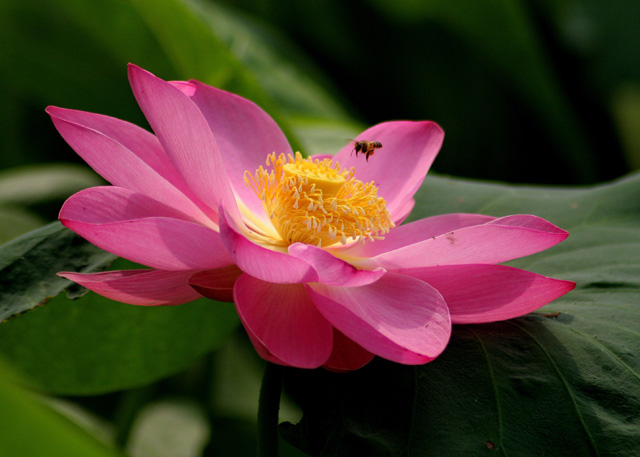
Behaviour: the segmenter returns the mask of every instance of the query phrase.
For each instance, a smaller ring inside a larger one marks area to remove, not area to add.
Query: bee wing
[[[353,150],[351,152],[351,156],[355,150],[356,153],[356,157],[358,153],[358,148],[357,150],[356,145],[357,141],[354,139],[345,139],[345,142],[350,145],[353,146]]]

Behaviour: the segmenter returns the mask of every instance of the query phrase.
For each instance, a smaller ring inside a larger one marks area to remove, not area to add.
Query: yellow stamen
[[[345,244],[350,240],[362,242],[381,239],[394,225],[386,208],[386,201],[377,195],[377,188],[373,182],[366,184],[354,178],[354,169],[342,170],[339,164],[328,159],[321,160],[304,159],[299,152],[295,152],[295,157],[272,153],[266,159],[266,166],[272,166],[273,170],[267,171],[261,165],[253,175],[245,171],[244,181],[261,200],[265,211],[282,240],[273,240],[272,244],[279,245],[299,242],[324,247],[338,243]]]

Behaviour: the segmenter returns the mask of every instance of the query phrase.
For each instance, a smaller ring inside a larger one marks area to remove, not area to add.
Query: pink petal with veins
[[[145,195],[124,188],[112,186],[101,186],[82,190],[70,197],[64,204],[60,212],[60,220],[75,220],[99,224],[104,223],[153,217],[165,217],[195,222],[190,216],[172,207],[155,200]]]
[[[222,242],[219,233],[207,227],[188,221],[183,213],[143,195],[117,187],[97,187],[83,190],[68,199],[61,210],[59,218],[64,225],[102,249],[141,264],[162,270],[199,269],[209,269],[227,266],[233,262]]]
[[[142,160],[146,164],[174,185],[182,190],[181,186],[187,187],[183,180],[172,165],[166,153],[155,136],[148,131],[134,124],[115,118],[99,114],[69,109],[59,108],[50,106],[45,111],[52,116],[55,124],[56,120],[79,126],[100,134],[120,144]],[[88,148],[77,151],[82,158],[86,155],[92,155],[93,160],[100,159],[95,152]]]
[[[266,361],[276,364],[286,366],[293,366],[290,364],[286,363],[277,357],[268,350],[257,337],[257,336],[252,333],[250,328],[243,324],[248,337],[257,353],[260,357]]]
[[[356,343],[334,328],[333,341],[333,351],[330,357],[322,367],[335,372],[346,372],[358,369],[369,363],[373,359],[374,355]]]
[[[217,211],[221,205],[236,220],[241,221],[233,193],[231,188],[217,144],[207,122],[198,108],[184,93],[171,84],[134,65],[129,65],[129,75],[131,86],[138,103],[175,168],[189,185],[194,194],[211,209]]]
[[[220,212],[220,234],[233,260],[240,269],[256,278],[275,283],[293,284],[318,280],[318,275],[311,265],[286,253],[261,246],[248,239],[235,227],[231,226],[232,222],[227,217],[226,213]]]
[[[332,352],[333,342],[333,330],[331,325],[317,310],[302,284],[277,284],[266,282],[245,274],[236,281],[234,292],[234,299],[238,313],[245,327],[267,350],[285,364],[302,368],[317,368],[327,361]]]
[[[382,267],[390,270],[431,266],[477,263],[494,264],[533,254],[549,248],[564,240],[569,235],[565,231],[537,217],[526,215],[508,216],[505,225],[500,225],[500,218],[485,224],[464,227],[406,246],[354,263],[358,266],[369,269],[376,267]]]
[[[84,112],[51,107],[46,110],[51,116],[56,128],[73,149],[99,174],[114,185],[132,190],[179,209],[196,220],[206,223],[210,220],[208,216],[216,217],[216,213],[202,205],[200,207],[180,189],[191,193],[166,157],[166,155],[153,135],[135,126],[115,119]]]
[[[388,273],[375,283],[361,287],[347,288],[325,286],[320,284],[307,284],[312,300],[326,319],[346,336],[370,352],[392,361],[409,365],[426,363],[437,357],[447,345],[451,331],[451,324],[446,304],[439,292],[423,281],[400,274]]]
[[[109,299],[130,304],[146,306],[177,305],[190,302],[202,297],[189,286],[187,281],[192,272],[186,271],[138,270],[127,270],[125,271],[112,271],[88,274],[65,272],[58,273],[58,275],[75,282]]]
[[[457,324],[484,323],[511,319],[531,312],[545,305],[570,291],[575,287],[575,283],[546,277],[527,271],[501,265],[453,265],[402,270],[402,273],[425,281],[438,290],[446,301],[450,312],[452,323]]]
[[[199,108],[214,135],[227,172],[232,188],[253,214],[270,224],[269,220],[265,213],[261,202],[252,189],[246,186],[244,180],[244,172],[254,173],[260,165],[268,169],[265,163],[267,156],[273,152],[277,154],[292,154],[292,150],[281,129],[265,111],[254,103],[237,95],[193,80],[189,82],[192,90],[184,91]]]
[[[348,263],[317,247],[301,243],[296,243],[288,247],[288,251],[291,256],[302,260],[311,265],[318,275],[317,281],[326,285],[348,287],[356,287],[369,284],[376,281],[385,274],[385,270],[380,268],[373,271],[363,270],[359,270]]]
[[[465,227],[484,224],[497,218],[478,214],[454,213],[429,217],[393,228],[382,240],[377,240],[372,243],[356,243],[343,249],[338,248],[343,254],[361,257],[372,257],[404,247],[416,244],[447,232]]]
[[[226,251],[217,233],[198,225],[174,219],[162,218],[149,218],[129,221],[95,224],[62,219],[62,224],[100,248],[119,256],[152,268],[175,271],[187,269],[192,270],[220,268],[229,265],[232,261]]]
[[[197,292],[206,297],[214,300],[226,302],[233,302],[233,289],[236,281],[243,272],[235,265],[231,265],[220,269],[201,271],[196,273],[189,277],[189,285],[194,288]]]
[[[355,177],[366,183],[373,180],[378,187],[378,195],[385,198],[389,212],[396,223],[404,219],[406,215],[407,204],[421,185],[443,142],[444,132],[436,123],[429,121],[393,121],[379,124],[368,129],[356,137],[355,141],[378,141],[383,145],[367,163],[362,155],[357,156],[352,153],[354,146],[352,142],[339,151],[335,158],[343,168],[355,167],[356,172]]]

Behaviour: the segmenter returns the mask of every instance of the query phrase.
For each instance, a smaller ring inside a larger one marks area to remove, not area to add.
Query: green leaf
[[[455,326],[448,349],[432,363],[413,368],[378,360],[361,370],[347,375],[289,370],[286,383],[304,412],[303,423],[283,429],[295,443],[308,443],[314,456],[354,455],[523,456],[633,456],[640,447],[640,358],[640,233],[640,174],[613,183],[586,189],[551,189],[468,182],[431,176],[418,194],[413,219],[449,212],[475,212],[499,216],[517,213],[537,214],[570,231],[570,237],[560,245],[536,255],[510,262],[513,266],[577,282],[576,290],[528,316],[494,324]]]
[[[54,223],[15,239],[0,248],[0,319],[5,320],[0,330],[0,351],[31,377],[37,387],[60,394],[92,394],[112,391],[145,384],[183,369],[203,354],[219,345],[239,323],[233,306],[203,299],[180,307],[145,308],[117,303],[91,293],[74,302],[58,293],[71,285],[70,281],[55,275],[60,271],[90,272],[102,269],[112,262],[116,257],[88,243],[58,223]],[[6,319],[29,310],[48,300],[47,306],[16,319]],[[132,268],[131,262],[118,260],[120,267]],[[72,295],[77,296],[80,289],[74,285]]]
[[[10,369],[7,363],[0,359],[0,405],[0,444],[0,457],[32,457],[53,456],[76,457],[116,457],[120,454],[112,450],[45,405],[32,394],[19,387],[14,379],[10,379],[7,375]],[[10,376],[15,379],[15,374]]]
[[[4,324],[0,331],[0,351],[34,381],[36,387],[58,394],[86,395],[115,391],[142,385],[180,371],[209,351],[218,347],[239,324],[233,305],[204,299],[176,307],[142,307],[114,302],[90,292],[78,300],[69,300],[62,294],[51,300],[46,306]]]
[[[58,221],[26,234],[0,246],[0,323],[8,318],[29,310],[43,303],[48,299],[55,296],[69,285],[70,281],[55,275],[61,271],[92,272],[107,267],[117,257],[90,244],[69,230],[63,227]]]

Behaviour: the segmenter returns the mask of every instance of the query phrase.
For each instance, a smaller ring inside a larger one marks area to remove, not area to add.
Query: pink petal
[[[159,143],[153,135],[138,127],[120,120],[85,112],[50,107],[46,108],[59,132],[72,148],[97,172],[112,184],[146,195],[165,204],[179,209],[195,220],[205,223],[211,223],[205,214],[179,187],[190,192],[167,158]],[[209,210],[209,214],[215,217],[215,213]]]
[[[134,65],[129,65],[129,78],[133,92],[141,108],[176,169],[182,176],[198,198],[212,209],[216,210],[223,205],[234,219],[241,220],[219,150],[213,135],[205,119],[196,105],[181,91],[171,84]]]
[[[435,216],[423,219],[393,228],[383,239],[368,243],[355,243],[340,251],[344,254],[359,257],[374,257],[381,254],[418,243],[447,232],[465,227],[484,224],[497,218],[478,214],[454,213]]]
[[[403,273],[427,282],[438,290],[446,301],[450,312],[452,323],[459,324],[494,322],[518,317],[536,310],[570,291],[575,287],[575,283],[546,277],[527,271],[500,265],[455,265],[402,270]]]
[[[346,336],[370,352],[389,360],[405,364],[423,364],[435,359],[445,348],[450,337],[451,325],[448,310],[444,300],[437,290],[424,282],[407,276],[393,273],[388,273],[375,283],[361,287],[343,288],[312,284],[306,285],[314,303],[325,318]]]
[[[103,296],[116,301],[136,305],[151,306],[184,304],[202,297],[189,286],[187,280],[193,272],[185,271],[137,270],[127,270],[125,271],[115,271],[87,274],[68,272],[62,272],[58,275],[77,283]]]
[[[256,244],[245,237],[237,227],[232,227],[233,223],[225,212],[221,212],[219,220],[220,224],[220,234],[235,263],[240,269],[254,277],[268,282],[290,284],[314,281],[318,281],[318,275],[311,265],[284,252],[273,250]]]
[[[331,354],[333,343],[333,330],[331,324],[318,312],[302,284],[275,284],[263,281],[245,274],[236,281],[234,292],[234,299],[238,313],[246,329],[272,354],[285,364],[301,368],[316,368],[325,363]]]
[[[252,333],[250,329],[245,326],[245,330],[249,339],[260,357],[265,360],[272,363],[285,366],[293,366],[293,365],[286,363],[277,357],[268,350],[262,343],[257,336]]]
[[[412,198],[405,202],[402,206],[398,207],[395,211],[394,218],[394,222],[397,226],[403,223],[408,216],[409,216],[415,205],[415,200]]]
[[[337,372],[346,372],[355,370],[361,368],[372,360],[374,355],[353,341],[348,338],[334,327],[333,340],[333,351],[330,357],[323,366],[326,370]]]
[[[359,262],[355,262],[356,266],[368,269],[379,267],[390,269],[413,268],[432,266],[479,263],[494,264],[533,254],[552,247],[565,239],[569,234],[550,223],[534,216],[520,215],[506,218],[506,225],[500,225],[501,218],[485,224],[465,227],[442,234],[411,245],[398,248]]]
[[[94,188],[83,191],[67,200],[60,213],[60,221],[66,226],[100,248],[138,263],[162,270],[189,270],[212,269],[227,266],[233,263],[218,233],[201,225],[182,220],[171,218],[171,211],[175,211],[156,202],[148,202],[146,197],[137,194],[135,199],[131,199],[129,206],[116,206],[112,203],[126,190],[115,188],[109,192],[104,192],[105,188]],[[160,217],[146,217],[145,200],[150,206],[151,213]]]
[[[214,300],[226,302],[233,302],[233,289],[236,281],[242,272],[235,264],[219,269],[202,271],[194,274],[189,278],[189,283],[197,292],[206,297]]]
[[[554,225],[548,221],[537,216],[524,214],[516,214],[493,219],[489,224],[516,227],[520,227],[539,231],[552,233],[565,236],[565,239],[568,235],[568,232]]]
[[[166,81],[184,93],[186,96],[191,97],[195,94],[196,90],[196,89],[195,85],[191,82],[185,81]]]
[[[71,196],[64,204],[60,212],[60,219],[77,220],[94,223],[103,223],[152,217],[165,217],[193,221],[188,215],[174,208],[159,202],[145,195],[124,188],[112,186],[102,186],[85,189]]]
[[[335,156],[331,154],[317,154],[309,156],[310,159],[315,160],[321,161],[325,159],[329,159],[333,161],[335,158]]]
[[[273,152],[291,154],[292,150],[283,132],[269,115],[254,103],[237,95],[218,89],[196,81],[190,81],[192,94],[191,99],[201,111],[214,135],[232,187],[252,213],[268,221],[261,202],[252,189],[246,186],[244,180],[244,171],[253,174],[260,165],[266,167],[265,162],[267,155]]]
[[[325,285],[349,287],[356,287],[372,283],[376,281],[385,274],[385,269],[377,269],[373,271],[364,270],[360,270],[318,247],[301,243],[296,243],[288,247],[289,254],[294,257],[302,260],[312,266],[318,275],[317,281]]]
[[[334,158],[345,168],[355,167],[356,178],[364,182],[374,181],[378,187],[379,193],[386,201],[393,220],[397,222],[405,217],[407,201],[411,199],[422,183],[443,142],[444,133],[438,125],[430,121],[413,122],[409,121],[393,121],[376,125],[359,134],[355,141],[378,141],[383,145],[368,162],[360,155],[352,154],[354,143],[347,144]]]
[[[115,118],[99,114],[50,106],[46,110],[52,117],[55,122],[68,123],[102,135],[120,144],[143,161],[147,165],[170,182],[176,181],[183,184],[182,180],[173,167],[166,153],[155,136],[146,130],[134,124]],[[81,155],[88,154],[93,160],[100,159],[90,148],[83,148]],[[117,165],[104,164],[111,167]]]

